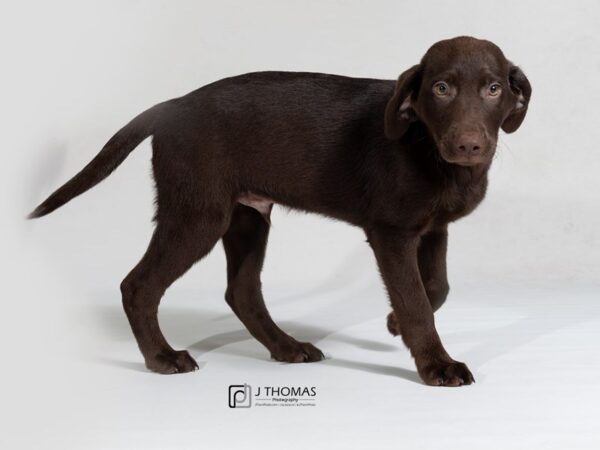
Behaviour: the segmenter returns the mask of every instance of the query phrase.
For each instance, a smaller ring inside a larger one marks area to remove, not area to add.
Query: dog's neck
[[[487,175],[490,165],[489,163],[466,167],[449,163],[442,158],[434,140],[423,124],[414,124],[403,141],[403,151],[408,151],[413,162],[429,181],[437,194],[432,200],[433,207],[432,216],[437,224],[444,226],[470,213],[484,199],[487,188]]]

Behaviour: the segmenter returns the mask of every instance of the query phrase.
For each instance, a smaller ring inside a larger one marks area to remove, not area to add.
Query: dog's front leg
[[[432,309],[434,313],[442,306],[448,296],[449,288],[447,277],[446,263],[447,245],[447,231],[444,227],[444,229],[433,231],[421,236],[420,242],[418,248],[418,263],[420,276]],[[393,310],[387,317],[387,325],[388,329],[392,335],[396,336],[402,333],[395,314]]]
[[[373,249],[394,310],[403,339],[415,360],[418,372],[424,382],[430,385],[458,386],[464,384],[470,384],[475,380],[465,364],[453,360],[445,350],[435,328],[433,311],[421,279],[418,264],[418,252],[419,238],[396,229],[379,228],[367,230],[367,237]]]

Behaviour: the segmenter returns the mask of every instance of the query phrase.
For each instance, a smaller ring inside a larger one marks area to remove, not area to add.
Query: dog
[[[152,135],[152,164],[156,187],[156,226],[147,251],[120,285],[124,309],[148,369],[163,374],[191,372],[199,367],[187,351],[173,349],[162,334],[156,314],[163,292],[222,239],[227,261],[226,301],[251,334],[270,351],[272,359],[291,363],[320,361],[324,354],[311,343],[297,341],[277,326],[269,315],[262,296],[260,278],[270,226],[270,213],[274,204],[331,217],[362,228],[374,253],[393,308],[386,321],[392,335],[400,335],[412,354],[420,377],[428,385],[459,386],[475,382],[466,364],[453,360],[444,348],[434,325],[434,312],[445,302],[449,289],[446,270],[447,225],[471,212],[483,200],[488,182],[487,174],[496,150],[499,128],[509,134],[518,129],[525,117],[533,88],[521,69],[506,59],[499,47],[488,41],[464,36],[438,42],[428,49],[421,61],[393,80],[365,79],[317,73],[285,72],[259,72],[223,79],[146,110],[117,132],[87,166],[38,206],[28,217],[35,218],[48,214],[103,180],[145,139]]]

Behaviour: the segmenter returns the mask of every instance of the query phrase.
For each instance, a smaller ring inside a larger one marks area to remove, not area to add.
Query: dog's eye
[[[448,85],[444,82],[438,82],[434,84],[433,89],[434,94],[441,97],[448,95],[450,90]]]
[[[496,97],[501,93],[502,89],[501,85],[498,83],[492,83],[488,88],[488,95],[492,97]]]

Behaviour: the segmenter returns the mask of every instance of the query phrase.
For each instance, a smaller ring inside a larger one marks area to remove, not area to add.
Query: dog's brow
[[[486,66],[480,71],[481,77],[486,79],[487,80],[501,80],[504,78],[500,75],[499,71],[495,71]]]
[[[454,69],[450,69],[439,73],[432,77],[432,79],[436,81],[445,80],[454,80],[459,77],[458,76],[458,72]]]

